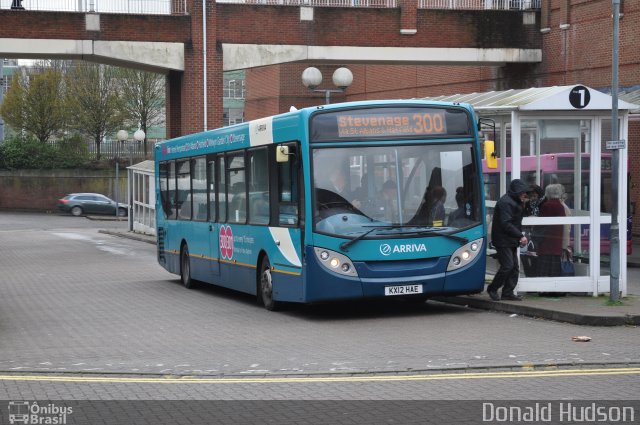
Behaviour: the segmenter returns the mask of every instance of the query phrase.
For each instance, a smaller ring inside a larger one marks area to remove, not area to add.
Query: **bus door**
[[[208,210],[209,221],[207,238],[209,242],[209,256],[210,271],[212,275],[217,276],[220,274],[219,252],[219,228],[218,219],[219,215],[218,210],[218,206],[221,198],[217,196],[216,184],[219,184],[219,163],[214,156],[207,157],[207,186],[209,205],[208,204],[209,212]],[[224,172],[221,177],[224,179]],[[224,180],[223,185],[224,188]]]
[[[300,217],[304,217],[302,209],[304,202],[300,149],[298,143],[290,142],[276,146],[278,150],[283,146],[287,153],[280,155],[276,162],[278,171],[270,176],[271,194],[275,202],[271,202],[271,216],[276,218],[272,222],[273,227],[269,230],[276,239],[287,239],[291,244],[289,248],[296,252],[288,252],[285,243],[278,247],[287,260],[286,263],[291,266],[297,267],[302,254],[302,237]]]

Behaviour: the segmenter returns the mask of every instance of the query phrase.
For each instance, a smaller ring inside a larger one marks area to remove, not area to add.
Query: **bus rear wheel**
[[[184,244],[180,256],[180,271],[181,281],[184,286],[189,289],[193,287],[194,285],[193,281],[191,277],[190,264],[189,252],[188,245]]]
[[[273,299],[273,284],[269,259],[265,256],[261,262],[258,286],[258,300],[268,311],[275,311],[281,308],[281,303]]]

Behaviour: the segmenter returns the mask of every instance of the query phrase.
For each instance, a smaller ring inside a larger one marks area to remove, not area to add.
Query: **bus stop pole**
[[[615,302],[619,301],[620,250],[619,219],[618,221],[619,177],[619,149],[614,149],[612,153],[612,204],[610,234],[610,301]],[[612,63],[612,109],[611,132],[611,140],[616,142],[619,138],[618,111],[618,65],[619,43],[619,22],[620,0],[612,0],[613,12],[613,34]]]

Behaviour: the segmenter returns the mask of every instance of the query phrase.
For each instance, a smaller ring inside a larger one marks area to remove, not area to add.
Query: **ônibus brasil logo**
[[[427,250],[426,245],[422,243],[418,244],[399,244],[392,246],[388,244],[381,244],[379,249],[381,254],[385,256],[388,256],[392,254],[403,253],[409,253],[426,252]]]
[[[219,238],[220,249],[221,255],[223,259],[231,259],[233,256],[234,247],[233,244],[233,236],[231,227],[224,225],[220,227]]]

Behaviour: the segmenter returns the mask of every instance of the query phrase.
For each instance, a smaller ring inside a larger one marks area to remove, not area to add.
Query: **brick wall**
[[[14,38],[98,40],[154,41],[161,42],[188,42],[190,35],[191,16],[137,15],[109,14],[100,14],[100,25],[101,31],[85,31],[85,13],[18,11],[0,10],[0,38]]]
[[[115,170],[30,170],[0,171],[0,209],[32,210],[43,211],[57,211],[57,200],[70,193],[83,192],[101,193],[115,200]],[[126,202],[127,196],[127,168],[121,167],[119,177],[119,202]]]
[[[608,0],[552,0],[550,4],[549,27],[550,31],[542,35],[543,61],[536,71],[542,85],[564,85],[579,82],[592,87],[609,87],[611,82],[612,46],[612,2]],[[620,65],[619,80],[620,86],[630,86],[640,84],[640,50],[637,45],[640,41],[640,0],[623,0],[624,17],[620,21],[619,67]],[[567,29],[560,28],[564,23],[569,25]]]
[[[167,78],[167,133],[173,137],[220,126],[223,122],[222,93],[222,66],[221,43],[250,43],[277,44],[424,47],[507,47],[538,48],[542,40],[534,26],[522,24],[521,14],[501,11],[455,11],[417,10],[416,0],[402,0],[402,8],[368,9],[314,8],[314,21],[301,21],[298,7],[261,6],[207,3],[206,124],[203,105],[204,91],[204,52],[202,16],[202,1],[188,0],[187,5],[190,15],[147,16],[143,15],[100,14],[100,31],[85,31],[85,14],[77,13],[0,10],[0,38],[20,38],[178,42],[185,43],[185,72],[181,75],[171,71]],[[288,110],[291,104],[313,104],[317,99],[302,96],[304,88],[292,87],[292,91],[283,97],[276,90],[270,100],[257,92],[255,99],[251,99],[248,106],[249,116],[260,115]],[[420,90],[406,86],[395,88],[391,87],[368,95],[365,87],[359,94],[353,90],[353,96],[364,98],[371,96],[415,96]],[[298,74],[292,80],[286,75],[293,75],[292,71],[285,69],[276,72],[283,81],[299,81]],[[377,77],[375,72],[365,67],[362,72],[369,73],[375,87],[386,72]],[[418,30],[415,35],[407,36],[400,33],[401,28]],[[346,100],[345,95],[335,94],[335,100]],[[413,72],[416,80],[422,78],[419,73]]]

